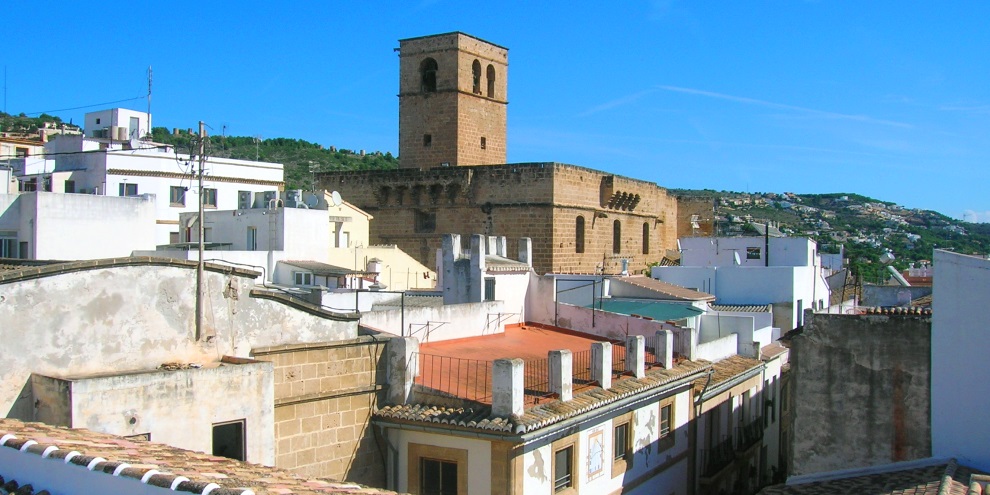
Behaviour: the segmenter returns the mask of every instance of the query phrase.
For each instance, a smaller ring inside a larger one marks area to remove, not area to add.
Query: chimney
[[[531,238],[525,237],[519,239],[518,261],[525,263],[532,269],[532,243]]]
[[[492,411],[494,415],[502,417],[521,416],[524,411],[524,363],[522,359],[498,359],[494,361],[492,377]]]
[[[665,369],[671,369],[673,366],[673,333],[669,330],[664,329],[656,331],[657,348],[655,351],[662,364]]]
[[[391,338],[386,347],[388,370],[387,377],[389,386],[387,399],[390,404],[400,405],[410,403],[413,397],[412,391],[414,380],[418,372],[418,356],[419,342],[415,337]]]
[[[470,270],[468,278],[468,302],[480,302],[484,300],[484,275],[486,271],[486,264],[485,260],[486,250],[486,236],[476,234],[471,236],[471,251]]]
[[[591,347],[591,380],[598,382],[603,389],[607,389],[611,388],[612,374],[612,344],[608,342],[594,342]]]
[[[643,336],[628,336],[626,342],[626,371],[632,373],[635,378],[641,378],[645,376],[645,340]]]
[[[550,392],[556,394],[561,401],[568,401],[572,399],[572,391],[573,363],[571,350],[553,350],[548,352],[549,364],[549,380]]]

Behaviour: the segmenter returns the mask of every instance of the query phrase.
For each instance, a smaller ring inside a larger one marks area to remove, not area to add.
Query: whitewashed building
[[[931,419],[932,453],[934,457],[955,457],[965,464],[984,471],[990,471],[990,453],[986,441],[990,436],[990,423],[984,420],[984,412],[990,410],[990,395],[980,384],[990,380],[990,373],[981,365],[990,346],[990,335],[987,331],[987,301],[990,296],[990,259],[935,249],[933,261],[937,268],[933,281],[931,344]]]
[[[10,258],[60,260],[82,260],[131,256],[133,251],[153,249],[155,244],[155,198],[150,195],[127,197],[113,197],[45,192],[25,192],[13,194],[0,194],[0,258]]]
[[[155,222],[157,245],[179,242],[179,213],[197,211],[197,202],[201,198],[208,210],[229,210],[245,208],[277,198],[277,191],[284,188],[282,164],[214,157],[208,157],[205,163],[205,179],[203,190],[199,191],[195,173],[199,165],[186,153],[182,153],[170,146],[132,138],[132,134],[143,136],[150,123],[150,116],[145,113],[116,109],[87,114],[85,135],[59,135],[45,145],[45,153],[56,162],[53,172],[58,173],[59,190],[69,193],[79,193],[112,196],[135,196],[152,193],[158,198]]]
[[[816,243],[808,238],[786,237],[782,238],[742,237],[722,238],[693,237],[680,239],[681,266],[653,267],[651,274],[653,278],[716,295],[719,304],[732,305],[773,305],[774,325],[787,332],[801,325],[804,309],[824,310],[829,304],[830,292],[823,274]]]

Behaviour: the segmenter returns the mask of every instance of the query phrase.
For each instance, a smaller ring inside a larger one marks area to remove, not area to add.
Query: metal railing
[[[491,403],[492,362],[488,361],[426,354],[414,353],[420,375],[415,380],[416,384],[450,395],[469,400]]]
[[[620,375],[626,372],[625,366],[626,350],[624,343],[620,342],[612,342],[612,371],[614,375]]]
[[[736,450],[743,451],[757,443],[763,438],[764,427],[763,422],[763,417],[759,416],[750,422],[742,426],[735,428],[736,432]]]
[[[541,398],[549,397],[551,395],[549,377],[549,360],[545,358],[541,359],[533,359],[524,361],[524,394],[536,402]]]
[[[576,386],[586,385],[592,382],[591,371],[591,349],[572,353],[572,385]]]
[[[716,474],[734,461],[733,436],[723,436],[723,440],[711,448],[701,450],[702,477],[710,477]]]

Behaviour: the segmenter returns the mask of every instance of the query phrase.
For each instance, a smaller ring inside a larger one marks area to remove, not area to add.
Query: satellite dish
[[[308,207],[312,208],[316,208],[319,204],[319,197],[314,194],[308,194],[305,199],[305,203]]]
[[[331,196],[332,206],[338,206],[342,204],[341,194],[337,191],[332,191]]]
[[[734,251],[733,254],[734,260],[734,264],[737,265],[741,265],[741,260],[738,251]]]

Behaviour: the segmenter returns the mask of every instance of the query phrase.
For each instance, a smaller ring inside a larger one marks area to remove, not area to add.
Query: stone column
[[[607,389],[611,388],[612,380],[612,344],[608,342],[596,342],[591,344],[591,380],[598,382],[603,389]]]
[[[524,411],[524,363],[523,359],[498,359],[493,363],[492,386],[492,411],[495,416],[505,417],[522,415]]]
[[[645,376],[645,340],[643,336],[628,336],[626,342],[626,371],[632,373],[634,377],[641,378]]]
[[[412,390],[415,378],[418,374],[418,356],[419,342],[415,337],[391,338],[386,346],[388,370],[388,390],[387,399],[390,404],[398,405],[410,403],[413,398]]]
[[[655,351],[660,359],[660,361],[665,369],[671,369],[673,366],[673,357],[674,353],[673,348],[673,333],[668,330],[664,329],[656,332],[658,347]]]
[[[548,352],[549,364],[549,378],[550,392],[557,394],[561,401],[569,401],[572,397],[573,359],[571,350],[553,350]]]

